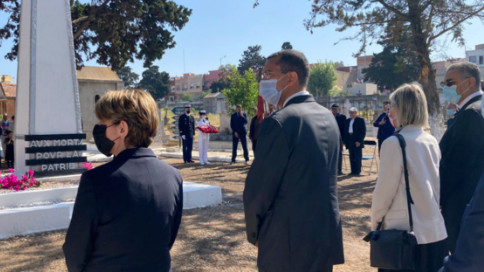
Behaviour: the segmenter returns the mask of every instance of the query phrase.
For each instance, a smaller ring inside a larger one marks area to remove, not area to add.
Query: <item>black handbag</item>
[[[381,230],[385,217],[379,223],[377,229],[365,236],[364,240],[370,243],[370,265],[377,268],[393,270],[411,270],[415,269],[415,250],[417,243],[416,237],[413,233],[413,222],[412,218],[411,205],[413,202],[410,192],[407,166],[405,148],[406,144],[402,135],[397,133],[393,134],[398,138],[402,150],[405,182],[406,187],[407,205],[409,217],[410,232],[403,230]]]

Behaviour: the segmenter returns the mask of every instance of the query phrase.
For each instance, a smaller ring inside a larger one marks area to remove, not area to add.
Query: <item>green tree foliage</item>
[[[228,80],[226,81],[219,79],[221,80],[215,81],[210,85],[210,92],[212,93],[216,93],[221,91],[225,89],[230,87],[230,82],[229,84]]]
[[[333,62],[333,67],[336,69],[343,67],[344,67],[344,63],[341,61],[335,61],[337,62]]]
[[[446,36],[462,45],[464,41],[462,35],[463,23],[474,17],[484,18],[484,1],[476,0],[465,1],[461,0],[359,0],[355,1],[343,0],[312,0],[311,17],[304,23],[311,32],[314,28],[327,26],[333,24],[337,25],[336,30],[341,32],[353,27],[359,28],[357,35],[348,38],[360,40],[361,46],[359,53],[364,52],[366,46],[375,40],[381,40],[383,35],[384,39],[397,41],[410,32],[408,46],[415,50],[420,71],[419,79],[427,98],[430,115],[437,115],[441,112],[435,77],[435,72],[432,66],[430,58],[431,47],[436,45],[436,40],[441,37]]]
[[[332,62],[327,62],[317,64],[312,67],[310,71],[310,75],[308,85],[308,91],[316,97],[326,96],[329,95],[331,90],[333,90],[337,80],[336,71]]]
[[[293,49],[293,47],[290,42],[284,42],[281,47],[282,50]]]
[[[388,44],[384,45],[382,41],[380,44],[385,46],[384,47],[383,51],[377,54],[375,54],[369,67],[362,71],[365,75],[364,80],[376,83],[381,91],[385,89],[393,91],[402,84],[419,80],[420,69],[418,65],[417,57],[413,51],[409,50],[405,42],[398,45]]]
[[[256,45],[254,46],[249,46],[248,49],[243,52],[242,57],[239,61],[239,65],[238,65],[237,69],[240,73],[244,73],[248,70],[251,69],[254,71],[258,72],[262,70],[265,64],[266,58],[260,55],[261,47],[260,45]]]
[[[161,59],[166,50],[175,46],[173,33],[183,28],[191,14],[191,10],[172,1],[166,0],[145,0],[137,1],[115,0],[96,0],[88,1],[71,0],[71,11],[76,59],[78,66],[82,66],[84,61],[96,59],[99,64],[110,66],[115,70],[119,70],[135,58],[144,61],[144,66],[149,67],[156,60]],[[2,40],[13,38],[13,48],[5,57],[11,60],[16,59],[18,52],[18,34],[20,6],[20,0],[1,0],[0,5],[0,11],[8,14],[9,18],[4,26],[0,28],[0,47]]]
[[[258,89],[257,76],[255,72],[251,69],[247,70],[244,74],[239,73],[238,69],[233,68],[231,75],[227,76],[230,83],[230,87],[222,91],[225,96],[226,94],[228,105],[232,106],[234,111],[236,105],[240,104],[245,111],[249,114],[251,109],[257,106]]]
[[[131,88],[135,88],[139,79],[139,75],[134,72],[132,72],[131,68],[128,66],[126,66],[117,71],[117,75],[123,80],[125,87],[130,89]]]
[[[151,93],[154,99],[161,99],[165,97],[169,93],[170,89],[170,78],[168,73],[164,72],[159,72],[159,66],[153,66],[145,70],[142,74],[142,78],[139,83],[137,87],[146,90]]]

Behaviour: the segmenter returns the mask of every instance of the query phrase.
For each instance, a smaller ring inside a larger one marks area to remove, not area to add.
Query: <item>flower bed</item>
[[[8,176],[0,178],[0,189],[9,190],[13,190],[18,191],[25,190],[32,187],[37,187],[41,185],[41,182],[35,179],[33,170],[29,170],[26,175],[22,175],[21,178],[20,178],[12,173],[14,173],[14,169],[9,169],[10,174]],[[0,173],[1,175],[1,170]]]

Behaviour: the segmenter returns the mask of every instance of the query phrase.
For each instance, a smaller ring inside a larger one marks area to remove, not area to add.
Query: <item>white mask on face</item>
[[[268,103],[273,105],[277,105],[278,104],[280,99],[283,92],[288,86],[286,86],[280,91],[277,90],[277,84],[278,80],[282,79],[284,76],[279,79],[263,80],[260,81],[259,86],[259,92],[263,99]]]

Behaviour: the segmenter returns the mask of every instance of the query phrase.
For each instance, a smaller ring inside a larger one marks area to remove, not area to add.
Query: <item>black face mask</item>
[[[190,114],[191,111],[190,110],[186,110],[186,114]]]
[[[100,125],[96,124],[93,129],[93,135],[97,148],[100,152],[108,157],[112,155],[111,150],[113,147],[115,143],[114,141],[118,139],[119,139],[119,137],[113,141],[109,140],[106,136],[106,130],[108,126],[106,125]]]

